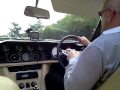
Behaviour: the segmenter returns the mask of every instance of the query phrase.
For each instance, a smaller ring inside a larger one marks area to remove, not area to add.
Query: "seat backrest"
[[[108,78],[109,79],[105,81],[104,84],[103,84],[96,90],[120,90],[120,67]]]
[[[0,90],[20,90],[18,86],[17,86],[15,82],[8,78],[3,76],[0,76]]]

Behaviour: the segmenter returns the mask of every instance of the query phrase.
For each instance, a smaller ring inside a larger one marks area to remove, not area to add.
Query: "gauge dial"
[[[5,45],[3,45],[2,49],[4,52],[8,52],[9,50],[9,46]]]
[[[54,47],[52,50],[52,55],[55,59],[57,56],[57,47]]]
[[[43,51],[43,49],[40,45],[38,48],[39,51]]]
[[[28,61],[30,58],[29,54],[28,53],[24,53],[22,56],[22,58],[24,61]]]
[[[31,52],[32,50],[33,52],[33,47],[31,46],[27,46],[27,50]]]
[[[34,55],[33,53],[33,59],[35,60],[39,60],[39,54],[35,53]]]
[[[15,61],[19,59],[19,56],[16,54],[11,54],[10,59],[11,61]]]
[[[16,46],[16,51],[22,51],[23,48],[20,46]]]

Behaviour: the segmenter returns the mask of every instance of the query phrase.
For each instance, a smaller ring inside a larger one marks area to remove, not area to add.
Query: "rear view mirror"
[[[49,11],[48,11],[44,9],[39,8],[30,6],[27,6],[25,9],[24,14],[27,16],[39,18],[48,19],[50,18]]]

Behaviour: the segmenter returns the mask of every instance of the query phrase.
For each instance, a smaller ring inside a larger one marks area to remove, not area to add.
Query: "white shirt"
[[[120,26],[117,27],[104,31],[103,34],[108,34],[119,33],[120,31]],[[69,62],[70,64],[77,61],[78,56],[76,57],[75,57],[69,60]]]
[[[103,34],[95,40],[87,47],[85,48],[79,57],[72,58],[69,63],[69,64],[66,68],[66,70],[64,78],[65,90],[91,90],[94,86],[98,80],[103,81],[107,79],[116,69],[119,65],[120,61],[120,25],[119,27],[113,28],[103,32]]]
[[[120,26],[117,27],[104,31],[103,34],[109,34],[116,33],[120,32]]]

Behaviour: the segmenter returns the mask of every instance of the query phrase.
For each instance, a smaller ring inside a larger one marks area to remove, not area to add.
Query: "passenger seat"
[[[15,82],[8,78],[3,76],[0,76],[0,90],[20,90],[18,86],[17,86]]]

